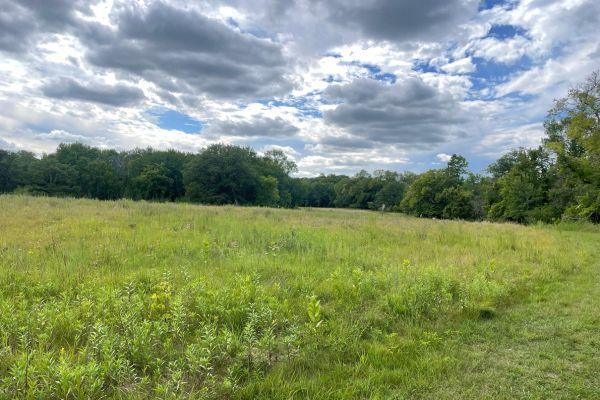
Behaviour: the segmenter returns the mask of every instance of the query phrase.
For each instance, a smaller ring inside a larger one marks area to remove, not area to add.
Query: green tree
[[[556,216],[549,206],[547,200],[547,196],[550,185],[550,178],[549,169],[551,165],[548,153],[542,148],[535,149],[523,149],[517,150],[502,160],[503,164],[509,159],[513,161],[509,170],[497,178],[497,188],[498,200],[490,206],[488,216],[493,219],[513,221],[524,223],[539,220],[552,221]],[[498,169],[494,165],[493,170]]]
[[[257,196],[255,202],[257,205],[268,206],[276,206],[279,200],[278,179],[272,176],[260,176],[260,184],[257,192]]]
[[[169,175],[169,169],[162,163],[153,163],[144,166],[140,174],[133,178],[132,186],[137,198],[148,200],[157,200],[164,201],[172,198],[173,179]]]
[[[374,178],[367,172],[362,170],[353,177],[343,177],[335,186],[335,198],[334,203],[336,207],[343,207],[363,209],[375,208],[375,196],[382,186],[382,181]]]
[[[448,187],[448,176],[444,170],[429,170],[419,175],[408,189],[403,199],[400,204],[400,209],[404,212],[414,215],[424,217],[432,217],[441,218],[444,214],[445,202],[441,194]]]
[[[594,72],[580,85],[570,90],[565,98],[556,101],[545,122],[546,136],[545,145],[553,154],[556,158],[555,172],[559,183],[550,192],[550,201],[565,209],[564,216],[571,218],[581,218],[600,223],[600,72]]]
[[[69,168],[73,171],[70,184],[74,191],[71,195],[102,199],[116,199],[122,197],[123,193],[123,183],[124,173],[122,159],[120,154],[113,150],[102,150],[78,143],[60,144],[54,154],[50,156],[57,162]]]
[[[80,188],[76,186],[77,176],[77,171],[71,166],[60,162],[53,156],[44,156],[39,162],[35,164],[35,168],[32,172],[32,181],[30,187],[31,192],[37,194],[42,194],[50,196],[78,196],[80,192]]]
[[[338,175],[320,175],[318,177],[307,179],[308,184],[307,197],[303,205],[314,207],[335,207],[334,202],[336,198],[335,186],[340,181],[348,177],[339,175]]]
[[[261,158],[261,175],[276,179],[276,191],[272,191],[268,182],[263,179],[261,186],[264,188],[265,194],[259,194],[260,199],[258,204],[263,204],[278,205],[284,207],[294,207],[298,205],[298,199],[293,194],[295,189],[294,184],[294,179],[289,175],[298,171],[296,163],[292,160],[282,151],[278,149],[273,149],[265,153]],[[272,199],[265,203],[265,197]]]
[[[174,201],[185,196],[185,187],[183,179],[183,171],[186,163],[194,156],[174,150],[160,151],[148,148],[149,149],[138,149],[128,152],[123,156],[126,167],[127,182],[125,192],[126,195],[135,199],[142,198],[149,200],[153,199]],[[148,192],[147,182],[140,187],[140,184],[145,181],[145,178],[138,179],[150,165],[153,170],[154,178],[160,180],[153,183],[161,188],[156,187]],[[159,173],[168,179],[163,179],[156,175],[156,165],[162,165]],[[168,187],[163,187],[168,181]]]
[[[409,172],[399,173],[391,171],[375,171],[374,178],[380,181],[380,187],[374,197],[372,208],[380,210],[383,209],[390,211],[396,211],[402,199],[407,188],[416,178],[416,174]]]
[[[184,180],[186,188],[186,196],[190,201],[213,204],[255,204],[259,190],[262,183],[258,157],[253,150],[232,145],[216,144],[208,147],[188,163],[184,171]]]
[[[12,152],[0,150],[0,193],[6,193],[11,192],[20,187],[30,186],[32,182],[32,173],[36,163],[39,162],[32,153],[22,151],[20,152]]]
[[[467,172],[468,164],[463,156],[453,155],[444,169],[430,170],[418,176],[409,187],[400,205],[401,210],[410,214],[424,217],[474,219],[473,202],[473,193],[465,184],[464,176]]]

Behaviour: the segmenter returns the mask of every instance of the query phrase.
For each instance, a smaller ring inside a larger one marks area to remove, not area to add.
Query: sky
[[[600,1],[596,0],[410,0],[216,0],[212,1],[34,0],[0,0],[0,149],[27,150],[40,155],[54,151],[60,142],[79,142],[96,147],[123,150],[148,147],[196,152],[215,142],[253,147],[259,153],[279,148],[298,163],[298,176],[315,176],[321,173],[351,174],[382,169],[419,172],[443,166],[452,153],[465,155],[474,171],[482,171],[493,160],[513,148],[538,146],[543,136],[543,120],[554,101],[600,66]]]

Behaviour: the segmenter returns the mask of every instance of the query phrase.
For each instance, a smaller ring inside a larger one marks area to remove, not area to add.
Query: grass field
[[[90,398],[357,399],[420,398],[425,399],[600,398],[600,229],[592,226],[535,226],[415,219],[396,214],[339,210],[288,210],[80,200],[0,196],[0,398]]]

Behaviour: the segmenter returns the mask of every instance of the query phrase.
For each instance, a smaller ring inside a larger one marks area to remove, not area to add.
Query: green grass
[[[600,322],[597,311],[600,307],[600,231],[595,227],[558,227],[424,220],[393,214],[340,210],[288,210],[80,200],[0,196],[0,398],[231,398],[235,399],[500,398],[598,398],[600,394]]]

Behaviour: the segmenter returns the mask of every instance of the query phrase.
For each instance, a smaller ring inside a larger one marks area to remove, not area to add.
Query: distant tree
[[[105,200],[112,200],[121,198],[123,194],[123,183],[121,177],[115,169],[113,165],[109,160],[101,159],[90,160],[85,167],[83,183],[83,196]]]
[[[449,175],[458,179],[467,173],[468,163],[464,157],[459,155],[453,154],[448,162],[446,170]]]
[[[184,171],[184,180],[186,188],[186,196],[190,201],[213,204],[255,204],[262,182],[258,167],[259,163],[258,157],[253,150],[232,145],[216,144],[208,147],[188,163]]]
[[[487,170],[494,179],[500,178],[508,173],[512,168],[515,165],[519,162],[519,158],[522,151],[522,149],[518,149],[505,154],[500,157],[494,162],[487,167]]]
[[[473,193],[460,186],[454,186],[444,189],[439,195],[439,199],[445,204],[442,211],[441,217],[448,219],[473,219]]]
[[[306,198],[302,205],[314,207],[334,207],[334,202],[336,198],[335,185],[341,180],[347,178],[346,176],[338,175],[320,175],[320,176],[303,180],[307,184]]]
[[[540,219],[548,221],[553,219],[554,215],[548,207],[547,196],[550,181],[548,172],[550,165],[549,154],[542,148],[536,149],[523,149],[513,152],[509,157],[514,161],[509,170],[497,179],[497,187],[499,200],[490,207],[488,216],[493,219],[506,220],[518,222],[530,222]]]
[[[404,212],[417,216],[441,218],[444,214],[444,209],[446,204],[441,194],[448,186],[448,178],[445,170],[429,170],[418,176],[408,189],[403,199],[400,204],[400,209]]]
[[[0,193],[4,193],[12,191],[17,186],[13,174],[13,166],[12,153],[5,151],[0,149]]]
[[[194,156],[174,150],[161,151],[150,149],[136,149],[123,155],[126,170],[127,182],[125,192],[127,196],[135,199],[142,198],[149,200],[167,200],[174,201],[181,198],[185,195],[185,187],[183,179],[183,172],[185,164]],[[153,182],[148,181],[149,176],[139,178],[145,171],[152,174]]]
[[[292,160],[282,151],[278,149],[273,149],[265,153],[260,159],[261,163],[260,170],[261,175],[276,179],[276,192],[272,191],[263,178],[261,186],[267,192],[259,195],[260,199],[259,204],[266,205],[276,205],[284,207],[294,207],[298,205],[299,199],[293,197],[294,187],[294,179],[289,175],[298,171],[296,163]],[[265,203],[265,197],[266,193],[270,193],[266,197],[272,199]],[[272,201],[275,197],[275,202]]]
[[[30,187],[30,191],[35,194],[42,194],[50,196],[78,196],[81,192],[80,188],[76,185],[77,179],[77,172],[74,167],[60,162],[54,156],[45,156],[37,163],[35,163],[35,167],[32,173],[32,179]]]
[[[173,197],[172,191],[174,180],[170,177],[168,168],[162,163],[152,163],[144,166],[141,173],[133,178],[132,186],[137,198],[148,200],[158,200],[162,201],[170,199]]]
[[[22,151],[20,152],[11,152],[0,150],[0,193],[6,193],[11,192],[20,187],[30,186],[32,182],[32,173],[35,165],[39,160],[36,159],[32,153]]]
[[[290,207],[308,206],[309,181],[304,178],[290,178],[289,195],[291,199],[290,203]]]
[[[48,156],[58,163],[73,171],[71,178],[73,180],[68,184],[75,190],[70,194],[76,196],[103,199],[116,199],[122,197],[123,193],[123,182],[124,172],[122,168],[121,156],[115,150],[101,150],[78,143],[60,144],[54,154]]]
[[[471,219],[480,220],[486,218],[487,206],[486,208],[487,194],[490,187],[491,178],[477,174],[469,173],[462,183],[461,188],[469,194],[470,202],[470,209],[471,215],[468,217],[460,217],[464,219]]]
[[[364,209],[375,208],[375,197],[383,185],[382,181],[374,178],[367,172],[362,170],[353,177],[346,177],[341,179],[335,186],[335,198],[334,203],[336,207],[342,207]]]
[[[380,181],[380,187],[374,197],[372,208],[377,210],[384,209],[388,211],[393,211],[397,210],[407,188],[416,178],[416,174],[408,172],[399,174],[399,173],[391,171],[375,171],[374,178]]]
[[[453,155],[445,169],[430,170],[418,176],[409,187],[400,205],[400,209],[407,213],[419,216],[441,218],[455,218],[470,219],[474,217],[473,204],[473,192],[464,186],[465,180],[464,176],[467,172],[468,165],[463,156]]]
[[[260,176],[260,183],[257,192],[257,196],[254,204],[265,206],[276,206],[280,198],[279,194],[278,185],[278,181],[276,177],[270,176]]]
[[[282,150],[278,149],[273,149],[268,151],[264,153],[263,159],[267,164],[271,166],[273,171],[280,174],[287,175],[297,172],[298,170],[296,163],[287,156]]]

